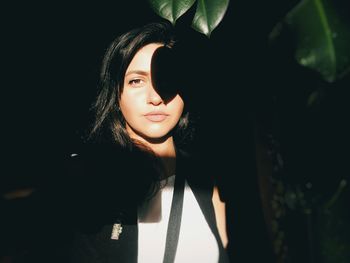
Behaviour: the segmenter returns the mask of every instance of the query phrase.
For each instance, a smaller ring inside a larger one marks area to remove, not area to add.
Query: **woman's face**
[[[153,43],[145,46],[138,51],[135,55],[128,67],[125,74],[123,91],[119,102],[121,111],[126,121],[126,128],[131,138],[143,141],[144,140],[149,141],[160,140],[166,137],[169,133],[177,124],[183,112],[184,103],[181,97],[177,94],[171,99],[166,101],[160,96],[152,85],[151,72],[151,60],[155,50],[163,45],[157,43]]]

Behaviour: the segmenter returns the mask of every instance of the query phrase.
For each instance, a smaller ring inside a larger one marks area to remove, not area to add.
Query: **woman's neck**
[[[164,177],[168,177],[173,175],[175,174],[176,162],[176,153],[174,141],[172,136],[168,137],[162,141],[153,142],[149,141],[142,141],[142,143],[153,151],[155,155],[159,157],[161,161],[164,168]]]
[[[154,153],[158,156],[162,158],[175,158],[176,156],[175,146],[174,144],[173,137],[168,137],[165,141],[156,143],[153,143],[147,142],[147,146],[151,148]]]
[[[163,165],[164,169],[164,177],[166,178],[175,174],[176,164],[176,154],[175,147],[173,139],[173,137],[168,137],[164,142],[150,145],[149,146],[157,156],[159,156]]]

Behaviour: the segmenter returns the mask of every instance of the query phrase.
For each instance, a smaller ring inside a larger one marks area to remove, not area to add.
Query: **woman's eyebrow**
[[[125,76],[127,76],[131,74],[137,74],[147,76],[149,75],[149,72],[148,71],[138,70],[132,70],[127,72],[126,72]]]

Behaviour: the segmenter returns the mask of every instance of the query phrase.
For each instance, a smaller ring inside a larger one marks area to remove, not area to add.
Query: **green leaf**
[[[295,33],[297,46],[295,55],[298,62],[302,65],[318,71],[327,82],[332,82],[350,72],[350,28],[342,17],[338,15],[332,0],[303,0],[286,15],[286,22]]]
[[[196,30],[210,37],[210,35],[215,28],[216,28],[223,18],[225,14],[229,4],[229,0],[198,0],[196,12],[194,18],[192,22],[192,27]]]
[[[168,20],[172,23],[175,24],[176,20],[181,16],[187,11],[188,11],[193,4],[194,4],[195,0],[149,0],[149,2],[153,10],[160,16]]]

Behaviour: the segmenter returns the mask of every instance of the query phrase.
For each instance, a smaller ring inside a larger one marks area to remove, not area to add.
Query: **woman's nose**
[[[154,86],[150,86],[149,88],[148,95],[148,100],[147,102],[154,105],[158,105],[164,102],[163,101],[163,100],[156,90],[152,87]]]

